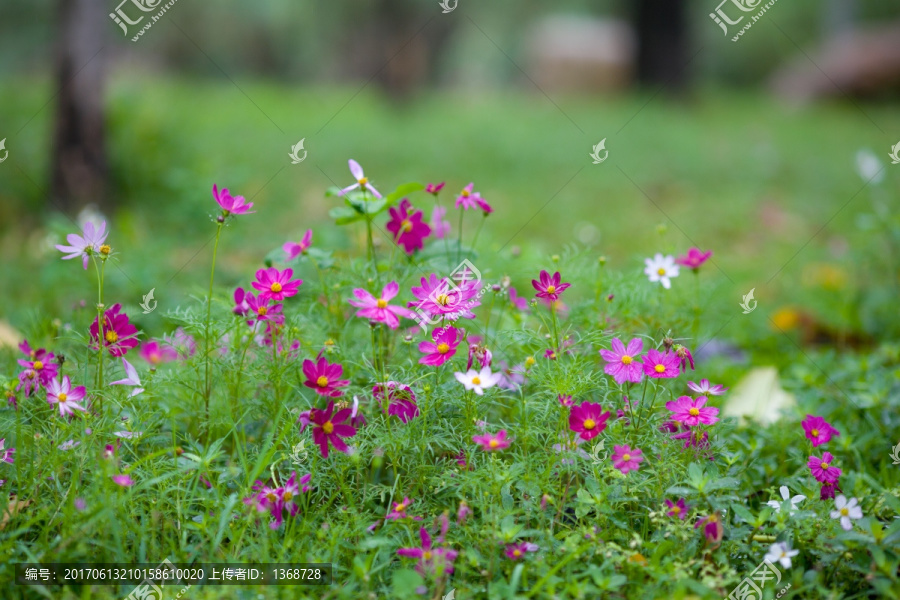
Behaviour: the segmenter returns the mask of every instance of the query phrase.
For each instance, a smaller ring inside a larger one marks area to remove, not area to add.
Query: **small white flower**
[[[70,439],[70,440],[60,444],[58,447],[59,450],[67,451],[80,445],[82,443],[79,441],[75,441]]]
[[[863,518],[863,514],[856,498],[852,498],[848,501],[844,495],[840,494],[835,499],[835,506],[836,510],[831,511],[830,515],[832,519],[840,519],[840,523],[843,529],[848,531],[852,529],[852,523],[851,519],[856,520]]]
[[[675,262],[674,257],[670,255],[664,256],[658,252],[654,257],[645,259],[646,266],[644,271],[651,283],[660,282],[666,290],[671,288],[671,278],[679,276],[679,267]]]
[[[778,562],[785,568],[788,569],[792,567],[792,557],[796,556],[799,552],[799,550],[792,550],[787,542],[777,542],[771,546],[767,554],[765,555],[764,560],[771,563]]]
[[[797,511],[797,504],[806,499],[805,495],[797,495],[791,498],[790,497],[790,492],[787,486],[784,485],[780,487],[780,492],[782,497],[782,501],[774,500],[769,500],[766,504],[774,509],[776,513],[780,512],[781,505],[790,498],[790,509],[789,514],[792,515]]]
[[[465,373],[460,372],[456,372],[455,376],[458,381],[464,385],[466,390],[472,390],[479,395],[483,395],[483,390],[491,387],[498,383],[502,377],[502,373],[493,374],[489,367],[484,367],[479,371],[471,369]]]

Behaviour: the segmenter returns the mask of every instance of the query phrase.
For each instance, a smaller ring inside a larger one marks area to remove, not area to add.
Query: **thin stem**
[[[472,250],[474,250],[480,233],[487,218],[487,213],[484,213],[483,219],[481,220],[477,229],[471,245]]]
[[[102,392],[98,397],[98,410],[102,413],[102,400],[103,374],[103,358],[105,334],[104,331],[104,320],[103,289],[105,269],[105,261],[101,261],[103,265],[98,265],[96,258],[93,258],[95,269],[97,274],[98,286],[97,320],[98,324],[98,361],[97,384],[98,392]]]
[[[209,403],[211,391],[210,366],[210,336],[211,306],[213,290],[215,269],[218,247],[224,220],[217,223],[217,228],[213,253],[209,287],[207,302],[207,312],[205,326],[205,340],[206,344],[205,361],[205,387],[204,392],[205,410],[205,414],[207,429],[209,426]]]

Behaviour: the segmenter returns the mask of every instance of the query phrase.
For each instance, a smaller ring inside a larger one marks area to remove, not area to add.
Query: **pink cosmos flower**
[[[472,343],[469,347],[469,352],[468,356],[467,369],[471,369],[474,362],[477,362],[482,368],[491,366],[492,362],[492,353],[487,348],[487,347],[479,343]],[[468,339],[474,340],[476,336],[473,336]]]
[[[484,199],[479,195],[475,194],[475,201],[477,205],[482,211],[485,217],[492,213],[493,209],[491,205]]]
[[[129,397],[134,397],[145,390],[141,386],[141,382],[136,370],[126,359],[122,358],[123,365],[127,378],[116,381],[110,383],[110,385],[121,385],[134,386],[134,389],[130,392]]]
[[[499,430],[496,434],[486,433],[483,435],[477,435],[472,438],[475,443],[481,446],[481,450],[488,452],[495,452],[509,447],[512,438],[507,438],[507,434],[506,430]]]
[[[14,460],[13,455],[15,452],[15,448],[5,448],[5,438],[0,439],[0,462],[5,462],[9,464],[14,464]]]
[[[240,316],[245,316],[250,309],[246,299],[246,295],[245,290],[241,287],[237,287],[233,295],[234,301],[234,306],[232,310],[233,314]]]
[[[472,510],[470,509],[465,501],[460,501],[460,502],[457,514],[457,524],[463,524],[472,513]]]
[[[716,416],[719,412],[719,408],[706,406],[707,398],[703,396],[696,399],[696,400],[688,396],[682,396],[677,399],[666,403],[666,408],[672,412],[671,419],[690,427],[694,427],[700,424],[709,425],[713,424],[719,420]]]
[[[196,354],[196,343],[193,337],[182,328],[178,326],[173,335],[165,335],[164,340],[175,350],[178,359],[184,361]]]
[[[296,472],[294,470],[284,486],[275,489],[265,488],[265,499],[259,499],[260,505],[264,502],[273,518],[269,525],[271,529],[279,529],[283,522],[285,510],[292,517],[297,515],[300,508],[295,499],[302,493],[306,492],[311,488],[307,484],[311,478],[311,474],[303,475],[298,482]],[[256,483],[261,485],[261,481]]]
[[[679,358],[673,353],[662,353],[655,349],[650,349],[647,354],[642,357],[644,373],[649,377],[654,378],[673,378],[678,377],[680,373],[679,366]]]
[[[518,543],[508,544],[506,547],[504,552],[507,558],[514,560],[519,560],[524,559],[526,552],[535,552],[540,549],[536,544],[523,542]]]
[[[362,309],[356,312],[356,316],[369,319],[371,321],[384,323],[394,330],[399,326],[399,317],[414,319],[417,315],[412,311],[404,307],[388,304],[399,292],[399,285],[394,281],[390,281],[383,289],[380,297],[376,299],[373,295],[363,288],[357,288],[352,291],[358,300],[349,300],[350,304]]]
[[[432,539],[424,527],[420,529],[421,547],[405,547],[397,550],[397,555],[413,558],[418,558],[419,562],[415,569],[421,574],[434,574],[438,576],[453,572],[453,564],[458,554],[455,550],[432,546]]]
[[[331,364],[323,357],[319,357],[316,363],[308,359],[303,362],[302,368],[303,372],[307,379],[303,384],[312,389],[321,395],[332,397],[338,397],[344,394],[342,391],[335,388],[344,387],[350,384],[349,380],[344,380],[340,379],[343,372],[343,367],[339,364]]]
[[[270,321],[280,325],[284,323],[283,304],[278,304],[270,305],[271,298],[265,296],[261,293],[258,298],[251,293],[247,293],[244,300],[247,304],[248,308],[247,314],[253,318],[247,320],[247,324],[252,327],[255,323]]]
[[[252,282],[252,287],[260,291],[259,298],[269,298],[274,301],[279,302],[298,293],[298,288],[303,282],[301,279],[291,280],[294,271],[290,268],[281,271],[273,267],[266,269],[261,269],[256,272],[256,281]]]
[[[17,361],[20,366],[26,367],[26,371],[34,371],[34,377],[28,377],[28,379],[36,379],[41,386],[46,387],[49,382],[58,376],[59,365],[52,360],[56,357],[54,354],[42,349],[35,354],[35,358],[31,360],[20,359]]]
[[[55,379],[50,381],[47,387],[47,399],[49,403],[58,405],[61,416],[71,415],[76,410],[85,411],[85,408],[77,403],[84,398],[86,388],[83,386],[79,386],[73,389],[71,383],[69,376],[64,376],[62,381]]]
[[[118,474],[111,477],[114,482],[118,485],[125,487],[130,487],[134,485],[134,480],[127,474]]]
[[[384,403],[384,393],[383,388],[387,387],[388,415],[393,415],[398,417],[402,423],[406,423],[413,418],[418,417],[420,413],[416,401],[416,397],[411,388],[407,385],[394,381],[389,381],[384,384],[375,384],[373,387],[373,396],[380,403]]]
[[[814,416],[808,414],[801,424],[805,432],[806,437],[812,442],[813,448],[830,441],[832,437],[840,435],[839,431],[825,421],[824,417]]]
[[[814,478],[818,481],[824,483],[836,483],[841,475],[842,470],[832,465],[834,458],[829,452],[824,452],[822,459],[811,455],[808,461],[808,466]]]
[[[567,395],[559,394],[557,399],[559,403],[563,406],[570,407],[575,403],[571,395]]]
[[[582,439],[587,440],[592,439],[601,433],[606,427],[606,423],[611,413],[609,412],[604,412],[600,404],[588,402],[584,402],[579,405],[572,406],[570,410],[569,421],[569,426],[571,430],[579,434]]]
[[[689,381],[687,385],[689,389],[697,394],[712,396],[719,396],[724,394],[730,388],[725,388],[722,384],[711,385],[708,379],[701,379],[699,384]]]
[[[397,520],[409,518],[416,520],[422,520],[422,517],[409,515],[407,511],[408,508],[414,501],[406,497],[400,502],[394,502],[391,510],[386,517],[387,520]]]
[[[362,168],[355,160],[351,159],[348,162],[350,172],[357,181],[358,182],[341,190],[338,194],[340,197],[350,191],[358,188],[364,191],[368,190],[378,199],[382,199],[382,194],[370,184],[368,178],[366,177]]]
[[[418,349],[421,353],[426,355],[419,360],[419,363],[431,366],[438,366],[443,364],[450,360],[456,352],[457,348],[464,336],[464,330],[449,326],[443,328],[432,330],[432,342],[426,341],[419,342]]]
[[[120,357],[124,355],[131,349],[140,345],[137,339],[137,328],[130,322],[128,317],[124,312],[120,313],[121,305],[117,303],[104,313],[103,342],[111,356]],[[99,333],[98,319],[95,319],[90,328],[90,334],[93,340],[97,341]]]
[[[430,194],[437,196],[440,191],[444,188],[446,182],[442,182],[439,184],[428,183],[426,186],[425,191]]]
[[[330,400],[326,411],[314,409],[310,411],[310,421],[316,425],[313,429],[313,440],[319,447],[323,457],[327,459],[329,452],[329,441],[336,451],[347,453],[349,449],[343,438],[355,437],[357,430],[353,426],[343,423],[351,416],[351,408],[345,408],[334,414],[334,401]]]
[[[687,254],[680,256],[675,260],[677,264],[696,270],[711,257],[713,251],[701,252],[697,247],[693,247],[688,250]]]
[[[312,230],[308,229],[305,233],[300,242],[286,242],[283,246],[283,251],[285,252],[287,261],[291,261],[301,254],[305,253],[311,245],[312,235]]]
[[[431,234],[431,227],[423,221],[423,211],[413,209],[409,200],[403,199],[398,207],[390,207],[389,212],[391,218],[386,225],[387,230],[391,232],[395,242],[403,247],[406,253],[411,255],[416,250],[422,249],[424,245],[424,239]]]
[[[473,308],[480,306],[479,293],[481,282],[467,279],[460,280],[459,285],[449,278],[440,279],[433,272],[428,279],[421,277],[421,286],[412,286],[411,291],[417,301],[408,301],[408,308],[417,308],[433,318],[446,317],[454,320],[458,318],[474,318]]]
[[[710,543],[717,543],[721,541],[724,531],[719,513],[716,512],[698,520],[695,524],[694,529],[703,527],[703,534]]]
[[[634,471],[638,470],[640,462],[643,461],[642,451],[636,448],[634,449],[627,445],[615,445],[613,454],[611,459],[615,468],[619,469],[624,475],[630,471]]]
[[[681,520],[685,519],[690,508],[685,502],[685,498],[680,498],[677,502],[673,502],[667,498],[665,501],[668,509],[667,516],[680,518]]]
[[[470,183],[461,191],[455,202],[455,208],[467,210],[471,208],[476,208],[478,205],[477,200],[481,195],[477,192],[473,192],[474,183]]]
[[[444,218],[446,216],[447,208],[440,206],[435,206],[429,223],[432,233],[436,239],[442,239],[451,233],[451,225],[449,221]]]
[[[177,353],[175,349],[169,346],[160,345],[156,340],[149,340],[140,347],[139,356],[150,364],[154,369],[157,365],[177,359]]]
[[[253,203],[245,203],[244,196],[232,196],[228,188],[218,189],[216,184],[213,184],[212,193],[216,201],[223,210],[226,217],[230,214],[240,215],[241,214],[250,214],[254,212],[249,210],[253,207]]]
[[[509,287],[509,297],[510,301],[517,310],[525,312],[529,310],[529,303],[527,298],[519,296],[517,291],[513,287]]]
[[[611,343],[613,350],[599,350],[600,355],[607,363],[604,368],[605,373],[612,376],[617,384],[621,385],[626,382],[639,383],[643,376],[643,366],[639,359],[643,348],[643,341],[639,338],[633,338],[626,347],[619,338],[614,338]]]
[[[686,440],[683,446],[684,450],[693,447],[700,449],[706,449],[710,447],[708,439],[708,433],[687,428],[687,430],[672,436],[672,439]],[[712,460],[712,455],[708,456]]]
[[[26,396],[30,396],[32,392],[40,387],[40,380],[37,372],[32,369],[27,369],[19,373],[18,377],[19,379],[19,383],[16,388],[17,390],[24,388],[24,392]]]
[[[107,237],[106,226],[105,220],[96,230],[93,223],[89,221],[84,225],[82,235],[70,234],[67,236],[68,246],[64,245],[55,245],[56,249],[67,254],[63,256],[63,260],[68,260],[81,256],[83,260],[83,268],[87,269],[89,257],[99,252]]]
[[[561,277],[559,272],[555,272],[552,276],[545,270],[541,270],[539,277],[540,281],[536,280],[532,280],[532,285],[537,291],[536,297],[541,298],[545,298],[554,302],[558,300],[561,293],[569,287],[570,283],[561,283]]]
[[[501,376],[497,384],[502,389],[508,389],[510,390],[517,389],[526,382],[523,374],[525,366],[519,365],[510,368],[506,361],[499,361],[497,374]]]

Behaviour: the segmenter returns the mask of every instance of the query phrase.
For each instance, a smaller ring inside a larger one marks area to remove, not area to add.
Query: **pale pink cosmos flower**
[[[619,338],[614,338],[611,343],[612,350],[601,349],[599,353],[607,363],[604,368],[605,373],[612,376],[619,385],[628,382],[639,383],[643,376],[643,366],[640,360],[640,354],[643,349],[643,341],[639,338],[632,338],[626,347]]]
[[[363,170],[359,163],[352,159],[351,158],[348,162],[350,172],[356,180],[356,183],[342,189],[337,195],[342,196],[350,191],[358,188],[364,191],[368,190],[378,199],[382,199],[382,194],[370,184],[368,179],[365,175]]]
[[[177,353],[175,349],[170,346],[161,345],[157,340],[149,340],[141,346],[138,354],[154,368],[161,363],[173,361],[177,358]]]
[[[212,190],[214,198],[225,213],[225,216],[232,214],[238,215],[243,214],[250,214],[256,211],[250,211],[254,203],[246,203],[243,196],[232,196],[228,188],[218,189],[215,183]]]
[[[82,235],[70,234],[67,236],[68,246],[64,245],[55,245],[56,249],[67,254],[63,256],[63,260],[69,260],[80,256],[83,260],[83,268],[87,269],[89,258],[100,251],[100,247],[104,244],[108,234],[106,231],[106,223],[104,220],[98,229],[89,221],[84,225]]]
[[[313,231],[309,228],[305,233],[300,242],[286,242],[283,246],[283,251],[285,252],[287,261],[291,261],[301,254],[305,253],[311,245],[312,235]]]
[[[507,434],[506,430],[499,430],[496,434],[486,433],[483,435],[479,435],[473,436],[472,441],[479,445],[480,445],[482,450],[488,452],[493,452],[505,449],[510,446],[511,438],[507,438]]]
[[[394,502],[391,510],[385,518],[387,520],[397,520],[409,518],[413,520],[422,520],[422,517],[409,515],[407,511],[408,508],[414,501],[406,497],[400,502]]]
[[[144,388],[140,387],[141,383],[139,376],[135,368],[126,359],[122,358],[123,365],[127,378],[116,381],[110,383],[110,385],[121,385],[134,386],[134,389],[129,393],[129,397],[133,397],[144,391]]]
[[[615,445],[613,454],[611,459],[615,468],[626,474],[630,471],[634,471],[638,470],[640,462],[643,461],[642,451],[637,448],[632,449],[629,445]]]
[[[130,487],[134,485],[134,480],[127,474],[118,474],[111,477],[114,482],[119,485],[123,487]]]
[[[719,420],[717,416],[719,408],[705,406],[707,398],[703,396],[696,399],[696,400],[688,396],[682,396],[674,400],[666,403],[666,408],[672,412],[671,420],[682,423],[689,427],[694,427],[700,424],[709,425],[713,424]]]
[[[701,379],[700,384],[690,381],[688,382],[687,387],[696,394],[712,396],[720,396],[729,390],[721,384],[711,385],[708,379]]]
[[[460,209],[461,208],[465,210],[478,207],[478,203],[477,199],[481,197],[479,192],[473,192],[474,187],[474,183],[470,183],[461,191],[455,202],[455,208]]]
[[[76,410],[85,411],[86,409],[78,403],[84,398],[86,388],[83,386],[79,386],[73,389],[71,383],[69,376],[65,375],[62,381],[55,379],[50,382],[47,387],[47,400],[52,404],[57,404],[59,408],[61,416],[71,415]]]
[[[403,307],[389,304],[390,300],[397,296],[400,287],[394,280],[385,285],[379,298],[375,298],[370,292],[361,288],[354,289],[353,293],[358,300],[349,300],[350,304],[362,309],[356,312],[356,316],[369,319],[371,321],[383,323],[396,330],[399,325],[399,317],[414,319],[417,315],[412,311]]]
[[[451,225],[449,221],[444,218],[447,212],[447,208],[440,206],[435,206],[429,223],[432,233],[436,239],[442,239],[450,233],[451,229]]]
[[[479,307],[481,303],[478,296],[481,285],[480,281],[464,279],[457,284],[455,280],[448,278],[439,279],[436,274],[431,273],[428,278],[421,278],[421,286],[413,286],[410,291],[417,300],[408,302],[407,307],[412,308],[417,308],[433,318],[446,318],[454,320],[460,318],[474,318],[473,308]]]

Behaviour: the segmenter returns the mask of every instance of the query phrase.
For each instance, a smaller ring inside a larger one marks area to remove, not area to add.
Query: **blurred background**
[[[315,246],[354,249],[363,231],[335,227],[327,214],[336,201],[323,196],[327,187],[351,184],[346,159],[356,158],[377,187],[387,192],[405,181],[445,182],[452,196],[470,181],[494,207],[479,240],[480,255],[520,271],[520,287],[555,254],[605,256],[608,268],[642,278],[642,258],[658,252],[683,253],[690,245],[713,250],[715,265],[705,269],[708,302],[730,316],[751,287],[763,310],[745,318],[760,329],[783,328],[802,342],[862,346],[897,332],[900,167],[888,155],[900,138],[900,5],[880,0],[777,1],[754,23],[764,4],[758,0],[511,1],[367,0],[312,2],[297,0],[175,0],[4,0],[0,11],[0,158],[0,250],[0,324],[27,333],[91,299],[93,278],[52,248],[88,218],[109,218],[120,267],[108,271],[109,296],[133,310],[152,287],[162,310],[139,318],[144,329],[163,329],[163,313],[182,304],[207,281],[216,206],[209,192],[214,182],[252,200],[258,212],[230,226],[223,240],[219,283],[244,286],[267,254],[312,227]],[[308,155],[301,164],[291,164],[290,149],[302,139]],[[603,139],[609,158],[596,166],[588,154]],[[430,198],[415,201],[430,216]]]

